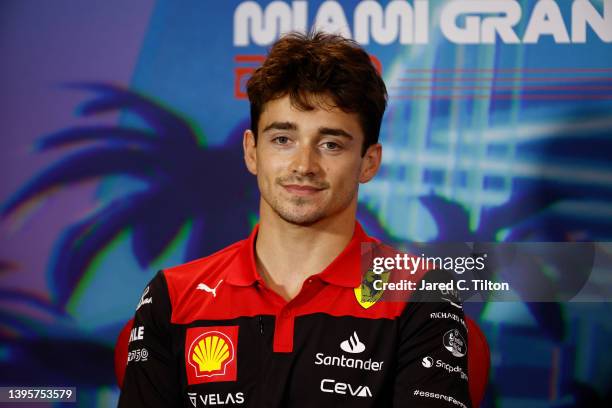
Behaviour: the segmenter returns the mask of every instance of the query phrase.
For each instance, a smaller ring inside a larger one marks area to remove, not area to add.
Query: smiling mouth
[[[308,196],[313,195],[325,189],[323,188],[306,185],[291,184],[283,185],[282,186],[285,190],[292,194],[302,196]]]

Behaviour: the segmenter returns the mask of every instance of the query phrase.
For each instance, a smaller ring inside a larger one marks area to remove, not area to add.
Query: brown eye
[[[282,145],[284,145],[288,143],[289,142],[289,138],[285,136],[277,136],[279,137],[275,137],[272,141],[277,144]]]
[[[323,142],[323,147],[327,150],[338,150],[342,147],[340,145],[334,142],[325,142],[324,144]]]

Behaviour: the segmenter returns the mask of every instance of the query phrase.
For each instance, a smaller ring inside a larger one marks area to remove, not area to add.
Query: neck
[[[260,224],[255,246],[257,269],[269,288],[273,290],[286,300],[294,298],[299,292],[304,281],[309,277],[321,272],[340,254],[350,241],[354,233],[356,210],[356,203],[336,215],[324,219],[312,225],[303,226],[290,223],[282,219],[262,200],[260,208]]]

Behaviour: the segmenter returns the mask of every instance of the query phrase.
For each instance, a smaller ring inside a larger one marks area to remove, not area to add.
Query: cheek
[[[333,183],[339,188],[345,190],[352,190],[354,185],[359,182],[360,174],[360,162],[352,162],[343,163],[342,166],[327,166],[325,170],[328,180]]]
[[[257,165],[258,175],[258,179],[262,179],[262,181],[268,181],[272,182],[276,178],[284,174],[283,170],[285,167],[282,158],[268,154],[258,156]]]

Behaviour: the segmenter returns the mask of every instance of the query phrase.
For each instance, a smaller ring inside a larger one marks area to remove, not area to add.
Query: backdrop
[[[257,219],[258,196],[254,180],[243,166],[240,140],[249,118],[244,84],[281,32],[317,27],[347,35],[363,45],[381,70],[390,96],[381,136],[384,147],[383,167],[375,180],[360,189],[359,218],[370,233],[393,245],[414,241],[611,241],[612,228],[612,0],[293,1],[205,1],[201,0],[11,1],[0,2],[0,118],[0,385],[69,385],[78,387],[78,407],[115,406],[118,394],[113,371],[113,344],[120,329],[131,316],[144,286],[157,270],[205,255],[247,235]],[[612,372],[610,302],[535,303],[518,301],[510,303],[469,303],[465,311],[481,325],[491,346],[492,369],[484,407],[596,407],[610,397]],[[542,265],[539,272],[553,281],[573,272]]]

